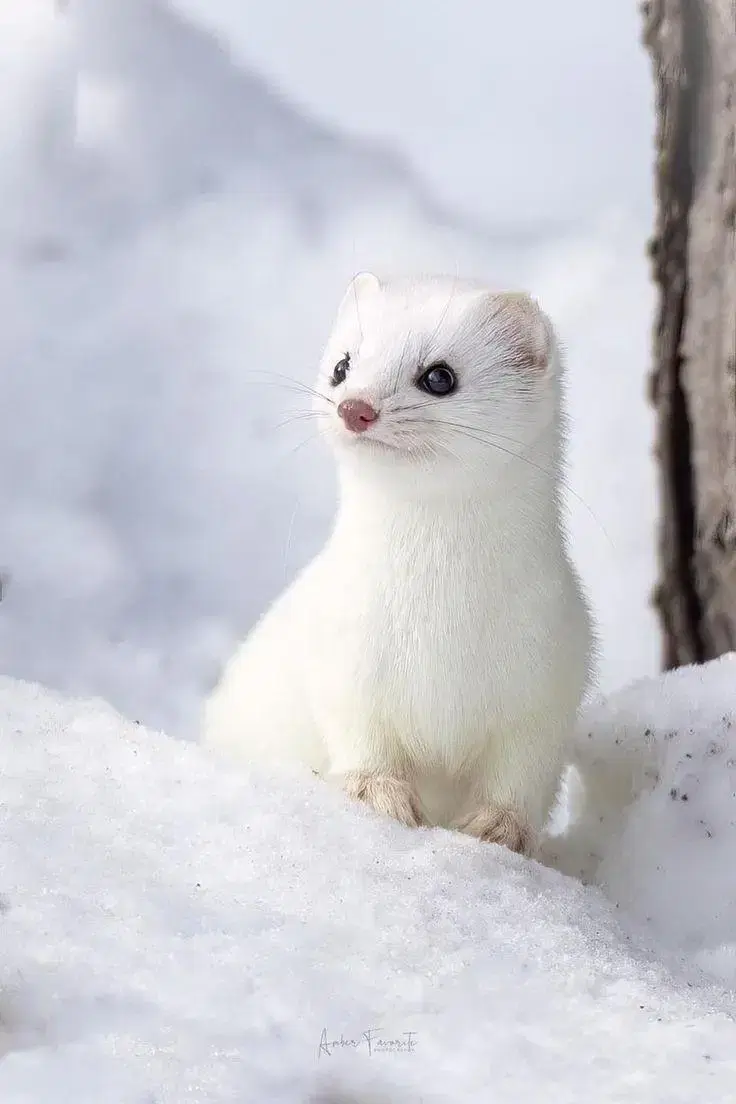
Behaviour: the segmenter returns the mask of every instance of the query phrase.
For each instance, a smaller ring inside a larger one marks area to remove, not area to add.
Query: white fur
[[[341,497],[334,528],[324,548],[263,617],[228,665],[204,712],[205,743],[247,761],[298,761],[339,780],[361,771],[407,780],[424,807],[423,821],[448,825],[481,810],[511,810],[534,830],[543,827],[553,802],[565,753],[590,670],[591,632],[588,611],[565,549],[559,514],[561,463],[560,360],[551,324],[531,299],[520,295],[494,295],[476,284],[450,279],[380,282],[368,273],[355,279],[345,295],[323,357],[314,412],[337,457]],[[458,390],[441,398],[427,395],[414,385],[419,369],[440,361],[448,363],[458,374]],[[379,419],[364,434],[351,434],[335,411],[345,398],[363,398],[379,411]],[[348,378],[337,388],[329,383],[333,368],[348,352],[351,357]]]

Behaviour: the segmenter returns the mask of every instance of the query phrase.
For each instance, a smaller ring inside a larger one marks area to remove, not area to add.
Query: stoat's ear
[[[353,290],[358,294],[364,294],[379,291],[381,287],[380,281],[376,275],[371,272],[364,271],[357,274],[352,280],[348,290]]]
[[[344,295],[339,308],[338,315],[342,315],[344,311],[351,310],[359,312],[362,304],[381,289],[380,281],[372,272],[359,272],[351,281]]]
[[[495,324],[505,336],[514,352],[514,360],[519,366],[542,374],[552,367],[555,357],[555,337],[552,324],[535,299],[523,292],[508,292],[492,296],[494,308],[493,315]]]

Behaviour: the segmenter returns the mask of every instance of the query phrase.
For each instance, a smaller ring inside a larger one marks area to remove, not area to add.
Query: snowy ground
[[[736,998],[696,973],[693,941],[736,942],[733,793],[718,777],[726,757],[701,759],[708,724],[736,756],[736,740],[724,726],[724,711],[736,717],[735,656],[709,668],[642,685],[586,718],[599,737],[599,753],[641,725],[660,735],[672,728],[673,757],[652,800],[641,798],[627,822],[631,837],[608,855],[627,914],[606,901],[598,890],[496,848],[441,830],[409,830],[352,805],[307,773],[276,779],[265,773],[237,774],[196,747],[125,722],[105,706],[58,699],[32,685],[0,680],[0,750],[3,938],[0,947],[0,1011],[8,1052],[0,1065],[2,1104],[116,1104],[256,1102],[303,1104],[336,1074],[355,1101],[454,1103],[461,1101],[668,1104],[732,1100],[736,1073]],[[656,949],[650,938],[655,925],[682,929],[668,952]],[[713,837],[699,847],[696,821],[709,803]],[[689,787],[693,804],[672,800],[665,792],[672,782]],[[690,748],[697,758],[689,782],[675,764]],[[679,898],[666,883],[680,865],[683,884]],[[635,917],[644,907],[653,914],[649,932]],[[655,861],[668,864],[668,875],[655,874]]]
[[[644,389],[653,298],[642,248],[649,229],[623,195],[618,210],[602,209],[558,235],[525,221],[475,222],[441,207],[401,156],[327,129],[278,99],[243,63],[235,31],[230,53],[206,29],[226,8],[199,9],[152,0],[73,0],[63,20],[53,19],[48,0],[7,0],[0,10],[0,70],[9,89],[0,100],[0,348],[4,368],[0,452],[1,569],[11,576],[0,612],[0,671],[83,695],[100,694],[128,715],[181,736],[194,734],[199,704],[235,641],[318,544],[332,514],[333,494],[330,464],[301,422],[275,428],[303,401],[281,376],[310,380],[343,285],[357,269],[461,271],[502,286],[529,286],[557,320],[569,353],[572,424],[570,522],[574,554],[593,596],[603,636],[602,685],[610,689],[657,668],[658,640],[648,601],[653,572],[654,496]],[[645,174],[650,150],[637,147]],[[635,150],[619,149],[633,163]]]

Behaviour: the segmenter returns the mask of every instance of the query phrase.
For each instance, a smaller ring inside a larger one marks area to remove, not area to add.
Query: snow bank
[[[680,668],[657,679],[639,682],[590,710],[579,736],[579,766],[587,793],[575,825],[550,848],[551,861],[567,872],[598,884],[633,923],[648,927],[657,941],[679,949],[736,989],[736,673],[735,652],[705,666]]]
[[[348,803],[310,775],[238,774],[191,746],[124,721],[104,705],[59,699],[32,685],[3,680],[0,684],[0,857],[3,933],[0,949],[0,1012],[8,1052],[0,1065],[2,1104],[100,1104],[304,1102],[338,1077],[334,1100],[453,1102],[468,1100],[686,1104],[729,1097],[736,1072],[736,1005],[725,993],[688,978],[672,956],[667,969],[637,936],[625,935],[600,892],[509,853],[442,830],[408,830]],[[668,680],[639,690],[640,716],[656,714],[667,695]],[[615,702],[597,725],[617,723],[623,733],[628,722]],[[723,703],[703,689],[700,704],[716,722]],[[682,733],[691,723],[695,709],[681,713]],[[715,666],[707,678],[725,678],[725,665]],[[694,696],[707,684],[690,675]],[[674,702],[661,727],[676,721]],[[713,892],[701,878],[698,893]]]

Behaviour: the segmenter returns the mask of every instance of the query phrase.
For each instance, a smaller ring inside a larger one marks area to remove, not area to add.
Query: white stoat
[[[265,614],[230,662],[205,708],[203,740],[210,747],[250,762],[300,761],[376,809],[410,825],[440,824],[528,853],[551,810],[577,711],[591,671],[592,625],[579,582],[567,554],[560,518],[562,440],[561,361],[552,325],[531,297],[518,293],[494,293],[472,282],[448,278],[380,280],[363,273],[349,285],[320,365],[314,409],[323,433],[335,452],[339,476],[339,505],[333,529],[323,549]]]

